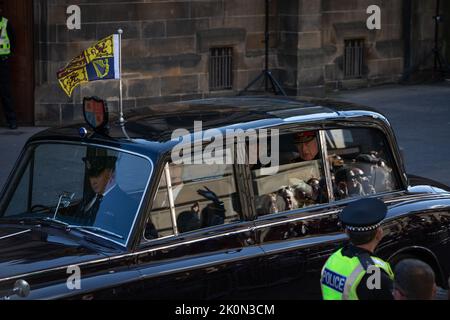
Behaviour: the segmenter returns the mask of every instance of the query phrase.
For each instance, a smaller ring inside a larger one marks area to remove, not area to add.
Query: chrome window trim
[[[146,246],[151,243],[159,240],[173,237],[177,237],[181,235],[187,235],[194,234],[208,230],[214,228],[214,229],[224,225],[233,225],[238,223],[247,222],[251,221],[244,220],[228,222],[221,225],[210,226],[182,233],[178,232],[178,227],[176,221],[176,207],[174,201],[173,194],[173,190],[171,182],[170,169],[170,162],[165,160],[164,164],[163,175],[165,175],[166,181],[169,204],[169,208],[171,216],[172,224],[173,234],[158,238],[154,239],[146,239],[144,235],[139,243],[139,247]],[[158,187],[154,196],[153,199],[154,200],[159,189],[161,181],[160,177]],[[234,168],[233,170],[232,176],[234,173]],[[235,179],[234,175],[233,177],[234,181]],[[151,213],[151,207],[150,210]]]
[[[140,242],[138,246],[143,247],[141,246],[145,246],[152,242],[154,242],[158,240],[161,240],[175,237],[174,233],[169,235],[153,239],[146,239],[144,235],[143,238]],[[143,231],[145,232],[145,228]]]
[[[340,212],[342,210],[337,210],[327,211],[327,212],[309,215],[301,216],[302,217],[288,218],[283,220],[277,221],[272,222],[264,224],[263,221],[261,224],[257,224],[254,229],[259,229],[282,224],[304,220],[308,219],[321,217],[323,216],[335,214]],[[288,215],[295,214],[291,211],[286,211],[285,210],[284,215]],[[279,213],[273,215],[276,217],[281,214]]]
[[[117,147],[107,146],[101,144],[95,143],[91,143],[80,141],[81,142],[72,141],[50,140],[37,140],[39,141],[34,141],[28,144],[25,153],[31,145],[49,144],[77,145],[86,146],[91,146],[108,149],[136,156],[144,159],[148,161],[150,165],[150,170],[146,185],[137,210],[131,227],[125,242],[124,244],[107,237],[94,233],[88,232],[98,237],[109,241],[119,245],[124,248],[128,248],[131,236],[136,225],[136,221],[142,206],[145,196],[147,193],[153,173],[154,169],[154,165],[152,161],[149,157],[139,153],[123,149]]]
[[[10,234],[3,236],[0,237],[0,240],[3,240],[9,238],[14,237],[21,234],[27,233],[31,231],[31,229],[26,229],[28,230],[25,230],[11,234]]]
[[[174,201],[172,184],[171,182],[171,178],[169,166],[169,162],[166,162],[164,166],[164,171],[166,182],[169,204],[169,208],[171,216],[172,221],[173,235],[176,236],[179,234],[178,228],[176,220],[176,214]]]
[[[176,235],[172,234],[154,239],[147,239],[145,236],[145,228],[146,230],[145,226],[142,231],[141,239],[139,241],[138,245],[139,247],[147,245],[150,242],[164,239],[168,238],[173,237]],[[158,185],[151,201],[152,201],[152,205],[156,198],[159,190],[161,186],[161,183],[164,172],[164,169],[163,172],[161,176],[154,178],[159,178],[158,181]],[[146,223],[149,219],[151,219],[152,206],[150,206],[148,212],[145,213],[145,219]]]
[[[324,164],[324,167],[326,183],[328,196],[328,203],[331,203],[335,201],[333,191],[332,181],[331,170],[330,164],[328,160],[328,151],[326,141],[325,130],[319,130],[319,139],[321,148],[322,160]]]
[[[180,233],[179,234],[177,226],[177,234],[174,233],[166,236],[153,239],[146,239],[143,234],[138,246],[138,250],[146,247],[160,240],[172,238],[176,239],[182,237],[186,236],[190,236],[203,233],[204,231],[209,232],[213,231],[217,229],[220,230],[224,226],[229,226],[236,225],[242,223],[251,223],[253,220],[241,220],[237,221],[234,221],[222,224],[222,225],[209,226],[207,227],[189,231],[188,232]],[[160,178],[158,183],[158,187],[154,196],[153,199],[154,200],[159,189],[161,181],[162,176],[166,174],[165,170],[167,165],[170,177],[170,162],[166,161],[165,160],[163,172]],[[176,223],[176,210],[173,215],[171,214],[171,220],[175,219],[175,225]],[[173,209],[175,210],[175,205],[173,200]],[[173,198],[172,187],[170,191],[172,194],[172,200]],[[166,178],[166,185],[167,183],[167,176]],[[144,234],[145,230],[141,233]],[[212,238],[211,236],[206,239]],[[170,204],[170,198],[169,200],[169,206]],[[219,234],[220,236],[224,234]],[[150,210],[151,213],[151,207]]]

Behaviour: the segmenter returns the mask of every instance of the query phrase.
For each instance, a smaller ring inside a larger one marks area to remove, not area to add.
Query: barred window
[[[221,90],[225,90],[232,89],[232,81],[233,49],[230,47],[224,47],[220,48],[210,48],[209,71],[209,85],[210,91]]]
[[[364,62],[364,39],[353,39],[351,40],[345,40],[344,66],[344,76],[347,78],[357,78],[363,76]]]

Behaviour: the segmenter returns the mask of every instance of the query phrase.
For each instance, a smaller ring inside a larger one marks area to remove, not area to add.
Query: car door
[[[365,196],[379,196],[399,189],[398,179],[387,142],[383,137],[382,133],[374,129],[352,127],[317,131],[316,138],[319,143],[317,157],[313,161],[318,161],[323,166],[318,170],[323,175],[319,180],[319,193],[324,196],[318,201],[308,203],[300,199],[310,190],[304,185],[305,175],[299,168],[303,165],[307,165],[308,161],[301,161],[298,165],[281,161],[279,173],[262,181],[257,172],[252,173],[256,198],[267,198],[267,192],[275,193],[277,198],[291,196],[299,202],[303,201],[303,205],[292,208],[285,207],[277,213],[263,211],[264,201],[256,205],[258,216],[255,229],[259,243],[267,255],[266,260],[268,285],[267,296],[273,298],[320,298],[320,272],[327,258],[340,247],[349,242],[339,222],[338,215],[347,204],[354,199]],[[280,136],[280,145],[289,145],[289,137]],[[294,178],[303,180],[303,182],[294,181]],[[320,157],[328,160],[320,162]],[[280,149],[280,154],[286,152]],[[266,188],[271,184],[271,189]],[[274,189],[281,186],[278,190]]]
[[[285,299],[308,298],[312,297],[311,285],[306,285],[310,276],[308,272],[309,261],[313,247],[320,243],[332,243],[330,250],[334,250],[343,237],[339,231],[336,221],[337,215],[330,211],[328,201],[329,195],[326,174],[327,162],[323,161],[320,130],[308,131],[293,128],[286,130],[280,127],[279,144],[279,165],[277,171],[267,175],[263,171],[265,167],[258,165],[250,165],[249,168],[252,181],[251,185],[255,200],[256,217],[255,224],[256,239],[265,253],[265,275],[267,287],[260,296],[269,299]]]
[[[139,298],[148,299],[202,299],[251,297],[247,294],[261,285],[261,262],[264,253],[256,243],[253,223],[242,208],[236,176],[239,169],[232,165],[177,165],[166,162],[159,178],[160,182],[147,216],[146,227],[142,234],[141,242],[136,253],[136,266],[141,274],[141,279],[137,285],[134,295]]]

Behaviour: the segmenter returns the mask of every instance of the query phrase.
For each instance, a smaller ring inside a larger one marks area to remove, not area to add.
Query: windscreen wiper
[[[91,226],[82,226],[68,225],[69,228],[74,229],[78,229],[91,231],[99,233],[107,234],[108,235],[113,236],[120,239],[124,239],[124,237],[120,235],[107,230],[103,229],[99,227]]]
[[[91,231],[95,233],[101,233],[115,237],[120,239],[124,239],[124,237],[120,235],[110,231],[103,229],[99,227],[92,226],[72,225],[62,221],[48,217],[39,217],[41,218],[33,217],[25,217],[18,219],[0,219],[1,221],[12,222],[18,222],[21,224],[30,224],[28,223],[50,225],[63,227],[66,231],[70,231],[70,229],[82,230],[86,230]]]
[[[41,224],[48,225],[54,225],[63,227],[67,229],[71,227],[69,224],[59,220],[48,217],[19,217],[12,219],[13,218],[2,219],[2,221],[13,222],[17,222],[20,224],[30,224],[43,225]]]

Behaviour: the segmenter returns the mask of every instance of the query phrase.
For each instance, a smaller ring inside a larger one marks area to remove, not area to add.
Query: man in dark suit
[[[93,226],[101,228],[120,235],[126,239],[132,226],[138,207],[138,202],[129,197],[116,183],[116,174],[115,165],[117,158],[113,156],[95,154],[82,159],[85,163],[90,185],[95,194],[84,206],[85,215],[89,217]]]

